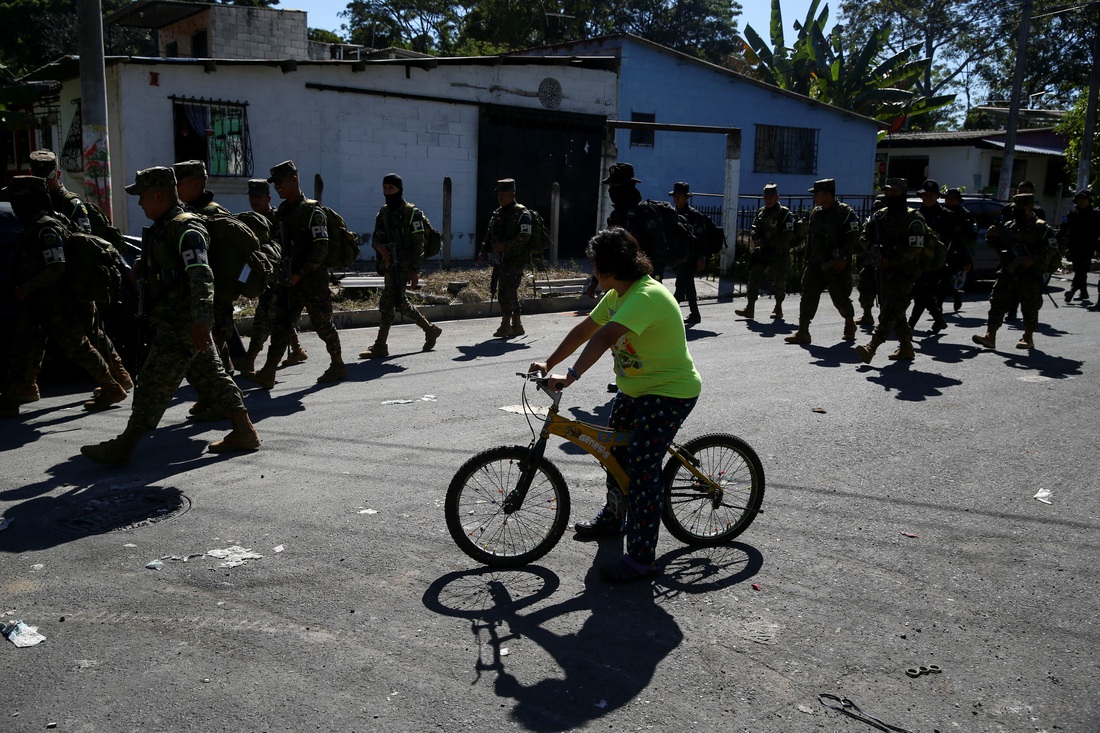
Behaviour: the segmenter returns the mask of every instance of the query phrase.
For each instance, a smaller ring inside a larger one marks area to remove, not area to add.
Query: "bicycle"
[[[517,567],[540,559],[558,543],[568,524],[571,500],[567,483],[558,468],[544,454],[551,434],[578,445],[597,460],[620,488],[607,494],[617,515],[623,515],[629,480],[610,448],[628,445],[631,433],[564,417],[558,413],[562,391],[551,389],[547,378],[517,372],[524,380],[521,403],[533,436],[530,445],[499,446],[479,453],[463,463],[450,482],[445,503],[446,524],[454,541],[465,554],[483,564],[498,567]],[[763,467],[755,452],[744,440],[731,434],[711,433],[669,446],[669,458],[661,473],[666,490],[661,520],[672,536],[691,546],[716,546],[732,540],[747,529],[761,509],[765,483]],[[529,382],[553,400],[538,434],[532,424],[533,409],[526,394]]]

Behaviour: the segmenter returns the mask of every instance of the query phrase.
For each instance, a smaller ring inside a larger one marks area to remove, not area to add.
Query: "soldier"
[[[1017,194],[1036,194],[1034,183],[1028,180],[1024,180],[1015,185],[1012,192],[1013,197]],[[1001,215],[1001,224],[1006,225],[1016,219],[1014,203],[1011,201],[1002,208]],[[1019,303],[1015,301],[1008,301],[1005,320],[1013,323],[1018,320],[1018,312]],[[996,242],[996,228],[993,228],[994,235],[991,239],[987,230],[987,240],[994,248],[1003,253],[1009,246],[1008,242]],[[1038,220],[1049,221],[1043,208],[1035,204],[1034,213]]]
[[[245,359],[240,365],[242,373],[255,372],[255,362],[272,330],[276,311],[276,301],[277,285],[266,288],[258,298],[252,325],[250,340]],[[275,228],[275,210],[271,205],[270,185],[266,179],[251,179],[248,183],[248,197],[250,209],[264,217],[272,228],[272,238],[277,239]],[[281,366],[290,366],[302,363],[308,359],[308,354],[300,343],[297,323],[291,324],[290,341],[290,353]]]
[[[899,348],[887,357],[892,360],[911,360],[916,357],[912,344],[912,332],[905,318],[913,285],[921,271],[920,257],[924,248],[927,229],[923,219],[906,204],[907,181],[903,178],[889,178],[885,187],[885,206],[874,213],[865,228],[864,237],[870,249],[870,256],[879,269],[879,319],[868,344],[855,347],[856,354],[863,363],[870,363],[879,345],[885,342],[892,332],[896,332],[900,343]]]
[[[303,309],[307,311],[317,334],[325,343],[332,363],[317,379],[317,383],[331,383],[347,379],[347,368],[343,361],[338,333],[332,321],[332,304],[328,281],[328,270],[325,264],[328,248],[328,233],[325,213],[318,202],[305,197],[301,190],[297,168],[292,160],[287,160],[270,169],[271,175],[268,179],[283,200],[276,210],[275,221],[277,237],[281,244],[284,281],[278,290],[275,325],[265,364],[261,371],[245,373],[245,377],[268,389],[274,387],[277,365],[290,340],[293,324],[297,323]]]
[[[706,262],[700,248],[708,236],[709,224],[708,217],[690,204],[692,195],[688,182],[676,182],[669,194],[672,198],[678,215],[690,234],[688,251],[684,261],[675,266],[676,277],[674,296],[678,303],[686,301],[689,308],[689,315],[684,322],[687,327],[702,322],[698,306],[695,278],[697,272],[705,268]]]
[[[177,192],[180,201],[192,210],[207,217],[232,216],[231,212],[225,207],[213,201],[214,194],[206,189],[208,177],[205,165],[201,160],[191,160],[176,163],[171,166],[177,178]]]
[[[1065,302],[1070,302],[1075,292],[1079,292],[1078,299],[1088,302],[1087,278],[1093,257],[1096,253],[1100,234],[1100,213],[1092,208],[1092,194],[1087,188],[1075,193],[1072,200],[1076,207],[1067,213],[1058,232],[1058,243],[1066,250],[1073,267],[1074,275],[1070,288],[1065,295]]]
[[[518,292],[529,256],[528,244],[532,235],[533,224],[531,215],[527,208],[517,202],[515,180],[510,178],[497,181],[495,189],[497,197],[498,207],[492,214],[478,257],[479,262],[493,258],[494,277],[498,282],[498,291],[502,317],[501,325],[492,336],[505,339],[526,334],[521,319],[521,310]]]
[[[214,408],[226,412],[233,429],[225,438],[211,443],[207,449],[214,453],[256,450],[261,442],[243,403],[241,391],[225,371],[211,339],[213,274],[207,262],[208,234],[200,219],[180,205],[172,168],[155,167],[138,172],[134,183],[125,187],[126,193],[139,196],[139,204],[153,224],[143,232],[142,259],[134,266],[147,285],[143,300],[154,336],[141,371],[140,383],[135,391],[133,409],[124,432],[114,439],[81,448],[81,453],[95,462],[118,466],[128,464],[141,437],[156,428],[185,375],[192,375],[196,389],[211,396]],[[195,359],[204,352],[211,356],[207,359]]]
[[[878,270],[867,250],[865,238],[861,235],[855,258],[855,267],[857,271],[856,285],[858,300],[863,315],[856,322],[858,326],[874,326],[875,322],[873,310],[878,291]],[[885,202],[880,198],[876,198],[871,205],[871,215],[885,206]],[[870,219],[870,215],[864,223],[864,232]]]
[[[416,273],[425,249],[428,225],[422,212],[403,198],[403,180],[395,172],[384,176],[382,187],[385,203],[376,217],[372,243],[381,262],[385,281],[379,304],[380,322],[375,343],[359,354],[361,358],[383,358],[389,356],[387,339],[397,308],[404,315],[413,318],[425,333],[424,351],[433,350],[442,329],[428,321],[410,302],[405,289],[408,282]]]
[[[32,175],[45,179],[50,196],[51,208],[70,222],[76,228],[89,233],[93,232],[88,208],[82,199],[76,194],[67,190],[61,180],[61,173],[57,165],[56,155],[51,150],[43,149],[30,153],[30,168]]]
[[[956,313],[962,308],[963,287],[966,277],[966,273],[972,270],[973,264],[970,249],[977,241],[978,226],[975,217],[962,203],[962,191],[958,187],[946,190],[944,206],[955,215],[956,226],[954,235],[950,241],[946,265],[948,275],[940,292],[940,300],[941,312],[943,302],[949,292],[953,297],[953,308]]]
[[[926,309],[933,318],[932,333],[936,334],[945,329],[947,324],[943,317],[941,291],[947,274],[945,262],[945,267],[920,273],[912,289],[913,308],[907,324],[912,331],[923,313]],[[917,211],[924,220],[926,225],[934,230],[947,247],[954,248],[957,224],[954,214],[939,202],[940,187],[937,181],[928,178],[922,185],[920,194],[922,205]]]
[[[795,218],[788,208],[779,204],[778,186],[774,183],[767,183],[763,191],[763,207],[759,209],[751,227],[750,238],[755,246],[751,254],[747,290],[747,303],[744,309],[735,310],[736,315],[751,319],[755,314],[755,307],[760,284],[770,268],[776,303],[770,317],[777,320],[783,317],[782,305],[784,298],[790,263],[790,249],[795,229]]]
[[[1042,297],[1044,288],[1043,271],[1051,254],[1057,252],[1057,244],[1054,233],[1048,225],[1035,214],[1034,194],[1018,194],[1013,197],[1013,221],[990,228],[997,230],[991,238],[1000,245],[1002,262],[991,295],[986,333],[972,337],[973,342],[988,349],[996,349],[995,336],[1009,308],[1018,303],[1022,311],[1025,331],[1015,348],[1022,349],[1034,349],[1033,335],[1038,323],[1038,315],[1043,303]]]
[[[853,306],[851,301],[852,281],[851,255],[857,250],[860,232],[858,217],[849,205],[835,200],[835,179],[823,179],[815,182],[812,190],[815,207],[809,217],[805,267],[802,279],[802,292],[798,330],[783,340],[788,344],[811,344],[809,326],[817,310],[821,293],[827,289],[833,303],[845,321],[843,340],[854,340],[856,329]]]
[[[45,179],[50,198],[50,206],[53,212],[63,217],[63,223],[67,223],[72,228],[87,233],[94,233],[88,207],[82,199],[63,185],[55,154],[51,150],[43,149],[30,153],[30,168],[33,175]],[[96,304],[94,302],[86,304],[92,311],[90,318],[85,319],[86,334],[92,345],[107,362],[116,381],[128,391],[133,389],[133,382],[122,361],[112,341],[106,333],[102,317]],[[23,394],[23,399],[29,402],[37,401],[39,397],[36,379],[45,355],[46,340],[42,338],[29,356],[29,361],[32,365],[28,385]]]
[[[37,400],[38,392],[34,383],[47,337],[52,337],[66,356],[86,370],[100,385],[91,400],[84,403],[85,410],[102,410],[125,399],[128,391],[112,376],[112,367],[96,349],[86,335],[95,313],[92,304],[75,298],[66,280],[65,241],[68,231],[62,222],[52,215],[46,181],[35,176],[16,176],[1,193],[0,200],[10,201],[14,212],[25,229],[21,239],[14,296],[23,305],[13,331],[6,378],[0,398],[0,417],[17,417],[19,404]]]
[[[609,174],[603,182],[608,186],[608,193],[613,205],[612,211],[608,218],[608,227],[619,226],[627,230],[638,242],[640,249],[649,259],[653,267],[652,278],[662,281],[668,253],[668,246],[660,217],[651,206],[641,206],[642,197],[637,188],[640,179],[635,178],[633,165],[625,163],[615,163],[610,166]]]

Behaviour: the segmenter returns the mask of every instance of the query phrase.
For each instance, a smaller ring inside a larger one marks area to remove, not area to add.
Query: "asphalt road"
[[[567,537],[537,565],[514,571],[486,571],[457,551],[444,527],[444,489],[460,463],[481,449],[530,439],[523,416],[499,409],[521,403],[518,370],[547,355],[578,317],[569,313],[527,317],[528,336],[507,342],[491,339],[495,318],[446,323],[437,351],[421,354],[419,328],[395,326],[386,362],[356,362],[345,384],[316,386],[325,352],[313,334],[304,334],[311,361],[282,371],[273,392],[250,390],[245,398],[265,443],[257,453],[219,458],[202,451],[227,425],[187,423],[188,387],[127,469],[105,469],[81,458],[78,447],[120,433],[130,405],[95,415],[79,410],[88,386],[50,387],[22,420],[2,424],[0,472],[0,615],[37,627],[47,640],[24,649],[0,638],[0,731],[251,731],[854,731],[874,729],[822,706],[819,692],[848,697],[865,712],[905,731],[1100,731],[1098,596],[1100,489],[1096,468],[1099,314],[1046,302],[1033,354],[1013,349],[1018,330],[1002,329],[998,352],[982,352],[969,341],[984,323],[986,304],[974,295],[939,337],[924,337],[912,364],[889,362],[884,348],[871,366],[859,365],[826,298],[805,348],[782,343],[793,324],[739,320],[731,303],[707,302],[689,343],[704,381],[704,395],[681,435],[731,431],[755,446],[768,474],[764,513],[736,543],[694,551],[662,533],[659,555],[667,570],[656,583],[612,588],[593,569],[619,556],[621,542],[582,543]],[[602,477],[584,454],[552,446],[548,454],[570,481],[574,519],[589,517],[603,500]],[[607,417],[606,359],[564,396],[578,416]],[[207,553],[235,546],[261,556],[234,567]],[[342,332],[349,357],[370,344],[374,331]],[[911,679],[905,669],[924,665],[943,669]],[[1048,489],[1049,505],[1032,497]]]

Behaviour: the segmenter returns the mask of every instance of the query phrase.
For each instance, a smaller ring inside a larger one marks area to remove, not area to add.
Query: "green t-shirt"
[[[615,290],[608,291],[589,315],[600,327],[612,321],[629,329],[612,347],[617,385],[620,391],[631,397],[655,395],[686,399],[697,397],[701,389],[701,380],[687,347],[685,331],[679,306],[665,285],[644,275],[620,298]]]

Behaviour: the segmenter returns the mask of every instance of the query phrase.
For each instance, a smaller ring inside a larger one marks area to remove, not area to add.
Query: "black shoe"
[[[618,388],[616,383],[607,383],[607,392],[613,394],[618,392]]]
[[[700,314],[696,313],[691,313],[688,317],[684,322],[685,326],[689,326],[701,323],[701,318]]]
[[[1065,293],[1064,300],[1066,303],[1070,303],[1073,298],[1074,292],[1073,288]]]
[[[577,522],[574,527],[577,537],[582,538],[617,537],[623,533],[621,522],[606,522],[596,518],[591,520]]]
[[[962,291],[956,291],[953,304],[955,313],[961,310],[962,304]]]

